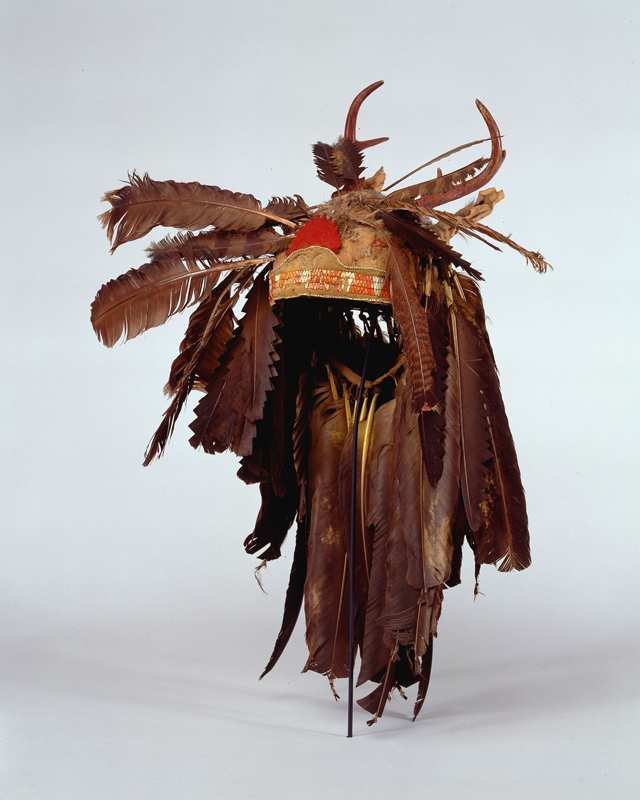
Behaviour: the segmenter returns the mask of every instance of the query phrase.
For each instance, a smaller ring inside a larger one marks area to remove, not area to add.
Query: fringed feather
[[[310,526],[307,579],[305,589],[306,639],[310,656],[304,669],[339,678],[348,676],[349,639],[347,562],[338,497],[338,467],[347,429],[346,413],[342,398],[335,400],[328,380],[319,382],[314,405],[310,415],[310,423],[312,447],[309,459]]]
[[[287,248],[294,236],[275,233],[274,229],[261,229],[261,230],[239,233],[224,231],[207,231],[197,234],[188,232],[165,236],[159,243],[152,242],[145,252],[153,259],[169,256],[178,255],[192,269],[217,265],[224,259],[241,258],[256,258],[267,254],[275,255]]]
[[[91,322],[98,337],[107,347],[111,347],[121,339],[128,341],[149,329],[164,324],[168,318],[200,300],[212,291],[222,271],[230,268],[226,266],[207,269],[191,269],[175,255],[160,258],[137,269],[133,269],[104,285],[99,291],[91,307]]]
[[[387,664],[389,657],[389,648],[383,641],[383,629],[377,622],[377,618],[382,614],[386,601],[387,584],[386,565],[389,528],[390,498],[397,482],[393,459],[393,425],[396,400],[392,399],[377,410],[374,417],[371,448],[367,473],[365,495],[365,525],[373,534],[370,577],[358,685],[374,679]]]
[[[294,228],[294,223],[277,215],[264,210],[258,200],[252,196],[194,182],[180,183],[173,181],[154,181],[146,173],[142,178],[135,172],[130,175],[128,184],[117,190],[107,192],[102,199],[113,207],[99,216],[114,250],[123,243],[137,239],[145,235],[158,225],[193,230],[214,226],[223,230],[250,231],[258,229],[268,221]]]
[[[387,197],[388,200],[400,200],[404,201],[421,197],[427,197],[431,195],[438,195],[448,191],[455,186],[461,184],[470,177],[474,175],[488,163],[490,159],[480,158],[463,168],[444,175],[440,175],[434,179],[409,186],[390,193]]]
[[[409,259],[404,249],[388,239],[389,250],[387,268],[391,277],[391,290],[394,315],[401,329],[404,339],[405,351],[410,372],[413,391],[413,407],[416,412],[431,410],[438,402],[438,397],[434,389],[434,373],[436,365],[429,334],[429,328],[426,313],[420,302],[415,285],[411,276]]]
[[[173,363],[165,392],[173,395],[173,399],[165,412],[161,423],[151,440],[145,453],[144,466],[148,466],[154,458],[161,456],[174,430],[177,419],[191,390],[195,387],[198,380],[203,387],[216,369],[220,366],[220,359],[233,335],[233,308],[240,294],[240,290],[229,296],[229,292],[236,276],[231,275],[207,298],[191,316],[188,328],[180,348],[180,354]]]
[[[481,334],[474,325],[457,306],[452,306],[450,315],[451,335],[455,350],[460,396],[461,476],[461,485],[465,508],[472,532],[477,531],[484,521],[485,515],[483,510],[486,496],[488,468],[487,463],[491,457],[489,446],[489,423],[485,406],[486,398],[483,392],[487,385],[482,377],[487,367]]]
[[[252,441],[256,432],[256,422],[262,418],[267,392],[271,390],[277,356],[275,349],[277,338],[276,328],[280,323],[269,305],[267,276],[263,274],[260,278],[256,279],[247,297],[239,327],[223,359],[223,363],[210,381],[206,395],[196,407],[196,419],[190,426],[195,435],[189,440],[194,447],[202,446],[206,452],[221,452],[229,448],[239,456],[249,455],[252,451]]]
[[[297,621],[304,597],[304,589],[307,572],[307,560],[308,530],[304,521],[299,521],[297,531],[293,562],[286,594],[282,623],[280,631],[277,637],[273,652],[266,667],[260,676],[260,680],[271,671],[278,661],[290,639]]]

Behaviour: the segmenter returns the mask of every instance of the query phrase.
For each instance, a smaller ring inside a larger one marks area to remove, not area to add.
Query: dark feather
[[[358,678],[358,686],[373,678],[387,665],[389,657],[389,647],[384,644],[382,627],[377,623],[377,618],[382,614],[386,601],[387,578],[386,573],[387,543],[389,531],[390,498],[397,480],[393,460],[393,423],[396,402],[394,398],[377,410],[374,417],[371,446],[365,488],[366,527],[373,532],[371,567],[364,633],[361,655],[361,666]]]
[[[437,410],[425,411],[421,412],[418,417],[422,454],[430,484],[435,488],[442,474],[445,451],[443,443],[445,422],[444,412],[446,404],[445,390],[448,367],[447,359],[449,347],[448,329],[444,307],[433,293],[427,300],[427,316],[431,343],[436,367],[433,373],[434,382],[433,388],[438,399]]]
[[[249,554],[258,554],[259,559],[269,561],[279,558],[281,554],[281,547],[294,520],[298,505],[298,493],[296,485],[292,486],[290,491],[280,497],[274,490],[272,480],[266,480],[260,484],[260,490],[262,501],[254,530],[244,541],[245,551]]]
[[[235,233],[226,231],[207,231],[197,234],[188,232],[165,236],[159,243],[152,242],[145,252],[152,258],[176,254],[187,263],[190,268],[196,269],[200,266],[214,266],[222,260],[241,257],[254,258],[270,254],[274,255],[286,249],[294,237],[276,233],[273,229],[262,229],[255,231]]]
[[[233,192],[214,186],[203,185],[196,182],[180,183],[173,181],[154,181],[146,173],[142,178],[134,172],[125,187],[105,193],[103,200],[111,204],[112,208],[99,217],[114,250],[123,243],[142,237],[159,225],[194,230],[214,226],[223,230],[252,231],[262,226],[267,220],[295,228],[294,224],[262,209],[260,202],[252,195]]]
[[[308,531],[304,522],[299,521],[297,531],[294,555],[285,602],[282,625],[275,644],[273,652],[266,667],[260,677],[260,680],[273,669],[287,645],[295,627],[299,614],[304,596],[304,589],[307,570],[307,551]]]
[[[386,227],[406,242],[414,252],[427,256],[432,255],[442,258],[446,263],[450,263],[467,270],[471,268],[470,263],[465,260],[447,244],[414,220],[406,216],[406,212],[397,211],[393,212],[378,211],[377,216],[384,221]]]
[[[110,281],[101,288],[91,306],[91,322],[98,337],[106,346],[111,347],[122,338],[126,341],[151,328],[164,324],[170,316],[180,312],[190,305],[197,302],[210,293],[217,282],[221,271],[220,267],[209,269],[191,269],[175,254],[169,257],[163,257]]]
[[[237,274],[233,273],[226,277],[198,307],[191,315],[185,335],[180,345],[180,354],[172,364],[168,381],[164,388],[165,394],[173,395],[187,375],[194,383],[200,382],[203,388],[220,364],[220,359],[233,335],[234,328],[232,311],[240,295],[240,290],[230,294],[233,283],[238,279]]]
[[[477,531],[485,519],[484,507],[486,496],[488,468],[487,463],[492,456],[489,446],[489,423],[484,392],[487,386],[482,377],[488,366],[486,362],[486,351],[479,331],[458,306],[454,304],[451,308],[451,338],[454,342],[460,392],[461,472],[462,495],[471,531]]]
[[[314,155],[314,162],[317,168],[317,174],[320,179],[336,189],[342,188],[347,180],[336,168],[333,157],[333,146],[318,141],[312,148]]]
[[[305,589],[306,639],[310,655],[305,669],[336,677],[348,677],[349,645],[348,594],[345,546],[338,497],[338,467],[347,428],[343,399],[334,400],[328,381],[322,381],[316,391],[316,401],[310,415],[312,447],[309,462],[310,526],[307,579]]]
[[[354,143],[347,139],[342,139],[332,146],[330,158],[336,174],[339,175],[349,181],[358,181],[364,169],[362,165],[363,159],[362,152],[358,149]]]
[[[388,239],[389,249],[387,268],[391,277],[391,287],[393,311],[404,337],[405,351],[410,372],[413,390],[413,405],[416,412],[431,410],[439,402],[434,387],[434,375],[436,365],[430,339],[428,322],[425,310],[422,306],[410,273],[409,258],[404,250]]]
[[[425,652],[421,660],[420,680],[418,690],[417,698],[414,707],[413,721],[415,721],[423,706],[427,693],[429,685],[431,673],[433,656],[433,636],[431,635]]]
[[[440,175],[434,179],[409,186],[395,191],[389,194],[387,199],[402,200],[407,200],[425,196],[441,194],[447,191],[471,177],[489,162],[489,159],[481,158],[463,168],[444,175]]]
[[[305,219],[310,216],[306,203],[301,196],[295,194],[295,198],[287,197],[272,197],[264,210],[266,212],[288,220],[294,220]]]
[[[188,328],[180,348],[181,352],[173,363],[168,384],[164,387],[166,392],[173,394],[173,399],[165,412],[161,423],[151,440],[145,453],[144,466],[148,466],[154,458],[161,456],[174,431],[175,425],[190,392],[194,387],[198,378],[205,381],[220,364],[220,358],[233,334],[233,307],[239,296],[239,291],[230,297],[226,296],[235,276],[229,276],[199,307],[191,316]]]
[[[229,448],[239,456],[249,455],[252,450],[252,441],[256,433],[256,422],[262,418],[267,393],[271,390],[277,356],[275,349],[279,320],[274,314],[269,304],[267,275],[263,273],[254,283],[247,297],[239,327],[223,359],[223,363],[210,381],[206,395],[196,408],[196,419],[190,426],[194,433],[190,441],[193,447],[202,446],[206,452],[221,452]]]

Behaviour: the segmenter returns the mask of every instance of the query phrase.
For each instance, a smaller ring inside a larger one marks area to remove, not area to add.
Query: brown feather
[[[152,242],[146,250],[151,259],[176,254],[187,263],[190,268],[196,269],[200,266],[212,266],[224,259],[244,257],[258,257],[268,254],[274,255],[286,249],[294,237],[278,234],[273,229],[261,229],[256,231],[235,233],[226,231],[207,231],[197,234],[186,232],[166,236],[159,243]]]
[[[304,522],[299,521],[297,531],[293,562],[286,594],[282,625],[275,644],[273,652],[266,667],[260,676],[260,680],[272,670],[279,659],[287,644],[295,627],[299,614],[304,596],[304,590],[307,568],[307,553],[308,531]]]
[[[306,203],[300,195],[295,195],[295,198],[287,197],[272,197],[264,210],[266,212],[288,220],[295,220],[307,218],[310,216]]]
[[[476,283],[463,275],[459,277],[467,301],[464,309],[482,334],[485,370],[482,376],[486,386],[483,390],[486,400],[491,448],[493,459],[489,462],[488,495],[484,508],[486,519],[475,535],[477,563],[496,563],[503,558],[499,571],[522,570],[529,566],[531,561],[525,496],[514,444],[505,410],[494,356],[486,329],[483,303]]]
[[[462,495],[471,531],[477,531],[484,521],[485,515],[483,510],[487,495],[486,491],[488,470],[487,463],[492,456],[489,446],[489,423],[484,390],[487,386],[482,376],[487,369],[485,348],[479,331],[458,306],[451,306],[450,322],[451,338],[454,344],[459,385],[460,397],[461,477]]]
[[[428,322],[425,310],[422,306],[410,273],[409,259],[404,249],[388,239],[389,252],[387,266],[391,279],[391,290],[394,316],[400,327],[404,338],[405,352],[411,376],[413,391],[413,405],[416,412],[427,411],[437,404],[438,397],[434,389],[434,375],[436,365],[430,339]]]
[[[126,341],[151,328],[164,324],[170,316],[180,312],[190,305],[197,302],[210,293],[217,282],[221,271],[220,267],[209,269],[191,269],[183,263],[179,257],[175,256],[161,258],[110,281],[101,288],[91,306],[91,322],[98,337],[107,347],[111,347],[122,338]]]
[[[334,400],[328,381],[322,381],[316,390],[315,403],[310,415],[312,447],[309,462],[310,526],[307,579],[305,587],[306,639],[310,655],[305,669],[336,677],[348,677],[348,592],[344,538],[338,498],[338,466],[347,429],[346,415],[342,399]]]
[[[212,226],[225,230],[251,231],[261,227],[267,220],[292,227],[296,227],[294,223],[264,210],[258,200],[252,196],[194,182],[180,183],[173,181],[154,181],[146,173],[142,178],[134,172],[125,187],[105,193],[103,200],[111,204],[112,208],[99,217],[114,250],[123,243],[142,237],[158,225],[194,230]]]
[[[253,532],[245,539],[244,544],[245,551],[249,554],[257,554],[259,559],[268,561],[278,559],[281,554],[281,547],[295,518],[298,504],[297,486],[291,487],[291,491],[279,496],[275,492],[272,480],[266,480],[260,484],[261,505]]]
[[[248,268],[238,289],[233,295],[227,295],[238,276],[234,274],[229,275],[198,308],[191,316],[188,328],[180,348],[180,354],[173,362],[168,383],[165,387],[165,393],[173,394],[173,398],[146,450],[143,465],[148,466],[156,457],[160,457],[173,433],[175,425],[190,392],[196,386],[204,388],[210,376],[220,365],[220,358],[233,335],[233,309],[242,291],[252,278],[255,268]]]
[[[387,580],[386,575],[387,541],[389,534],[390,499],[393,484],[397,482],[393,462],[393,423],[396,400],[392,399],[375,412],[365,488],[366,527],[373,532],[371,567],[360,669],[357,686],[373,679],[387,664],[389,657],[389,647],[383,642],[383,630],[376,620],[383,611],[386,601]]]
[[[332,146],[330,158],[333,166],[336,173],[349,181],[357,181],[360,177],[363,171],[363,157],[362,153],[353,142],[343,138]]]
[[[339,172],[334,161],[334,155],[333,146],[322,142],[319,142],[312,146],[312,150],[314,154],[314,162],[317,168],[317,174],[320,179],[338,190],[343,187],[347,180],[347,178]]]
[[[232,273],[224,279],[190,316],[188,326],[180,346],[180,354],[172,363],[168,380],[164,388],[165,394],[173,395],[187,374],[195,382],[200,381],[204,386],[220,364],[220,359],[234,333],[233,309],[240,295],[240,290],[230,294],[233,283],[238,279],[238,274]]]
[[[446,379],[448,371],[448,358],[449,342],[448,329],[444,307],[433,293],[428,298],[426,307],[430,338],[436,367],[433,373],[434,383],[433,388],[438,399],[437,410],[423,411],[418,416],[419,431],[423,458],[430,484],[435,488],[442,474],[445,451],[443,443],[444,438],[446,397]]]
[[[419,224],[412,217],[407,217],[406,212],[400,211],[391,212],[379,211],[377,216],[383,220],[387,228],[406,242],[414,252],[425,256],[434,255],[441,258],[447,263],[451,263],[466,270],[471,267],[470,263],[463,259],[461,255],[455,251],[446,243],[440,239],[434,234]]]
[[[389,194],[387,199],[402,200],[407,200],[432,195],[440,194],[450,190],[452,187],[461,183],[468,178],[472,176],[488,163],[489,159],[481,158],[459,170],[454,171],[445,175],[441,175],[433,179],[409,186],[395,191]]]
[[[269,305],[267,276],[265,272],[254,283],[247,297],[239,327],[223,359],[223,363],[210,381],[206,395],[196,407],[196,419],[190,426],[195,435],[189,440],[194,447],[202,446],[206,452],[221,452],[229,448],[239,456],[249,455],[252,451],[252,441],[256,433],[256,423],[262,416],[267,394],[272,388],[272,380],[275,372],[274,363],[277,358],[275,348],[277,337],[276,328],[280,323]]]

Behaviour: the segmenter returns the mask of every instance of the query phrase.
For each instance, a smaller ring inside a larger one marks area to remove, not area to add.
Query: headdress
[[[355,134],[359,106],[381,81],[360,92],[350,108],[343,136],[333,145],[319,142],[312,147],[319,177],[335,190],[330,200],[312,208],[298,195],[259,202],[254,196],[199,184],[156,181],[133,173],[125,186],[104,196],[112,207],[101,218],[114,249],[163,225],[184,230],[148,246],[150,262],[102,286],[92,306],[92,324],[107,347],[163,323],[172,315],[197,303],[165,388],[172,400],[145,456],[145,466],[162,453],[188,394],[195,388],[205,393],[196,408],[191,443],[211,454],[229,449],[240,457],[239,478],[259,485],[263,502],[254,529],[243,545],[263,563],[279,557],[283,541],[294,522],[296,543],[282,626],[264,675],[272,669],[287,643],[304,603],[309,657],[305,667],[334,679],[348,676],[358,649],[361,659],[358,684],[373,680],[377,688],[358,702],[378,719],[392,690],[418,683],[414,719],[424,702],[444,589],[459,583],[463,541],[475,551],[476,577],[482,564],[497,564],[500,571],[526,568],[530,561],[525,499],[478,286],[481,276],[448,242],[458,231],[515,248],[541,273],[547,262],[480,222],[504,195],[486,186],[504,161],[500,132],[488,109],[476,102],[489,130],[491,153],[460,170],[403,188],[384,191],[384,171],[363,178],[363,150],[386,140],[357,141]],[[476,200],[455,214],[439,206],[479,191]],[[240,317],[234,316],[240,298],[245,300]]]

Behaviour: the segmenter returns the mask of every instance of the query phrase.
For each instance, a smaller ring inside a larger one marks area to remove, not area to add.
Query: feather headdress
[[[479,222],[504,195],[486,187],[504,161],[500,132],[488,109],[476,102],[489,130],[491,154],[449,174],[384,193],[384,171],[364,179],[363,150],[385,140],[357,141],[355,134],[359,105],[382,81],[360,92],[350,108],[343,136],[333,145],[319,142],[312,147],[319,178],[336,190],[328,202],[311,208],[297,195],[262,203],[252,196],[201,184],[157,181],[133,173],[123,188],[104,195],[111,208],[100,217],[114,249],[161,226],[183,229],[148,247],[149,262],[102,286],[91,308],[91,319],[98,337],[107,347],[140,334],[190,306],[196,306],[165,388],[172,401],[145,455],[145,465],[162,454],[190,391],[205,392],[196,409],[191,444],[213,454],[229,449],[240,457],[239,478],[259,485],[262,503],[255,527],[243,546],[265,563],[278,557],[287,532],[295,523],[296,543],[282,626],[263,676],[271,670],[284,650],[304,604],[309,655],[305,668],[335,679],[348,676],[357,650],[361,660],[359,684],[372,681],[378,686],[359,703],[378,720],[393,689],[418,684],[414,719],[424,703],[444,589],[459,583],[463,540],[474,550],[477,574],[482,564],[496,564],[501,571],[526,569],[530,560],[525,498],[479,292],[480,275],[448,242],[459,231],[517,249],[539,273],[547,270],[546,260]],[[442,211],[439,206],[478,191],[477,200],[456,213]],[[355,320],[357,312],[366,314],[365,331]]]

